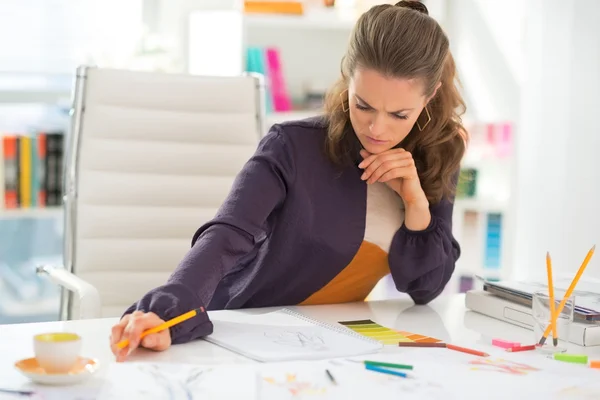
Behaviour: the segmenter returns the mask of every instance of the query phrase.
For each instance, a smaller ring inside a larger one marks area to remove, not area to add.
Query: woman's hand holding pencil
[[[131,314],[125,315],[112,329],[110,337],[111,350],[116,357],[117,362],[124,361],[129,354],[140,345],[145,348],[157,351],[163,351],[170,347],[171,343],[170,329],[162,329],[157,332],[148,332],[154,328],[158,328],[164,325],[165,321],[160,318],[153,312],[145,313],[141,311],[136,311]]]

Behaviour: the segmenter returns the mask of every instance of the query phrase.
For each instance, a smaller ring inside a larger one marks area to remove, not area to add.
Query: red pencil
[[[470,354],[484,357],[488,357],[489,355],[490,354],[479,351],[462,347],[456,346],[451,344],[447,344],[446,347],[449,349]]]
[[[505,350],[508,352],[515,352],[524,351],[535,350],[537,346],[535,345],[529,345],[525,346],[520,346],[508,348]]]

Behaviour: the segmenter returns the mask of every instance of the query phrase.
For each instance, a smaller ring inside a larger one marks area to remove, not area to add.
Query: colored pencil
[[[565,305],[567,300],[572,294],[576,285],[581,277],[591,258],[595,250],[595,244],[588,252],[583,262],[576,275],[573,279],[555,314],[560,315]],[[550,333],[551,329],[551,324],[546,329],[542,337],[539,342],[540,345],[544,345],[547,338]]]
[[[146,336],[150,334],[157,333],[167,329],[171,327],[187,320],[205,311],[204,306],[199,308],[195,309],[188,312],[165,322],[155,327],[142,332],[140,340]],[[130,340],[126,339],[121,341],[117,344],[118,349],[123,349],[129,345],[129,341]]]
[[[506,349],[507,352],[517,352],[524,351],[535,350],[537,346],[538,345],[528,345],[524,346],[517,346],[509,348]]]
[[[447,344],[439,342],[435,343],[431,343],[423,342],[425,343],[415,342],[399,342],[398,346],[403,347],[428,347],[441,348],[445,348]]]
[[[32,396],[36,394],[36,392],[32,391],[25,390],[9,389],[4,389],[0,388],[0,393],[13,394],[13,395],[26,396]]]
[[[466,348],[457,346],[451,344],[447,344],[446,347],[449,349],[453,350],[483,357],[488,357],[489,355],[490,354],[486,353],[476,350]]]
[[[414,366],[408,365],[399,364],[391,363],[365,360],[364,363],[366,365],[371,365],[375,366],[391,368],[402,369],[412,370]]]
[[[327,369],[325,370],[326,374],[331,382],[335,385],[337,385],[337,383],[331,372]]]
[[[367,370],[378,372],[391,375],[402,377],[407,377],[407,374],[402,372],[384,368],[372,365],[367,364],[365,366]]]
[[[550,314],[552,329],[553,343],[555,347],[558,345],[558,341],[556,325],[557,319],[555,304],[554,292],[553,283],[552,272],[552,268],[551,257],[548,251],[546,257],[547,272],[548,286],[549,298]]]

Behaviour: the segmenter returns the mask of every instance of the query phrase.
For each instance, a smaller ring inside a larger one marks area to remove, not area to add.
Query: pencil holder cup
[[[533,293],[532,302],[532,312],[534,324],[534,343],[538,344],[537,350],[543,352],[551,354],[554,353],[566,352],[569,339],[570,329],[574,318],[575,296],[573,295],[565,299],[566,291],[554,290],[554,308],[556,315],[556,325],[555,330],[552,325],[550,297],[547,291],[537,291]],[[561,311],[561,304],[563,306]]]

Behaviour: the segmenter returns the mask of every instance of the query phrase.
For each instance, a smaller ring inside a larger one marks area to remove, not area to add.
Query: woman
[[[464,133],[457,110],[465,108],[454,82],[456,73],[447,38],[436,21],[429,17],[425,6],[417,2],[402,1],[397,4],[376,6],[361,16],[353,32],[342,66],[342,77],[328,93],[323,117],[285,123],[273,126],[237,178],[228,197],[213,220],[199,228],[192,240],[192,247],[166,284],[151,291],[125,312],[121,321],[112,329],[111,346],[119,361],[139,345],[156,350],[164,350],[174,343],[181,343],[212,334],[212,325],[206,312],[160,333],[149,335],[140,342],[141,332],[195,308],[226,309],[282,305],[338,303],[363,300],[381,278],[390,273],[398,290],[409,294],[417,305],[427,303],[440,294],[451,277],[460,249],[451,232],[453,192],[465,146]],[[128,348],[119,351],[114,344],[126,338],[131,342]]]

